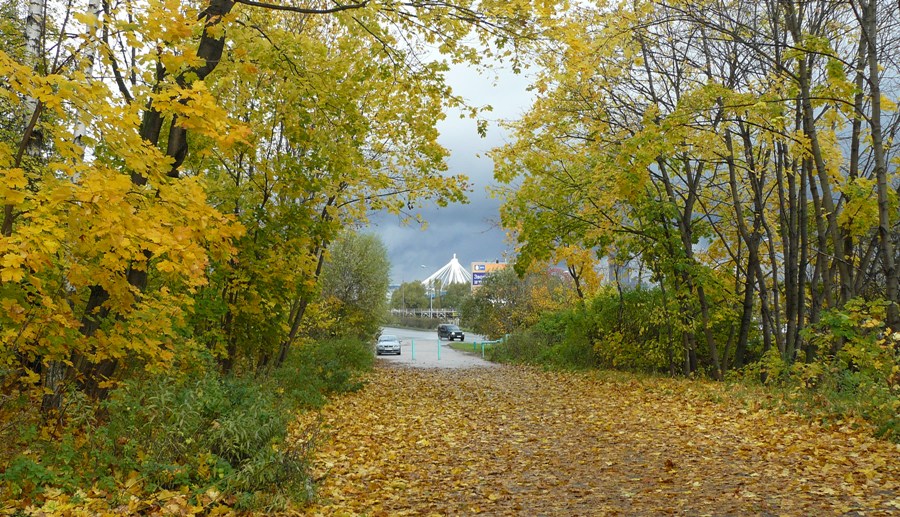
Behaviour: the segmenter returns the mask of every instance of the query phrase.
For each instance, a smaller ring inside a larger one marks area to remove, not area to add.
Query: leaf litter
[[[365,389],[336,399],[319,414],[305,414],[300,419],[319,418],[328,437],[319,447],[312,467],[319,484],[316,503],[303,511],[310,515],[646,515],[892,515],[900,513],[900,448],[870,437],[865,430],[849,424],[825,427],[795,415],[747,405],[730,399],[726,385],[667,379],[608,379],[596,374],[545,371],[518,366],[449,370],[379,366],[371,375]]]

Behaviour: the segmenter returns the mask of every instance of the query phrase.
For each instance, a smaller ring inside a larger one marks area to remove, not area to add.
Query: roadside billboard
[[[496,261],[494,262],[471,262],[472,282],[472,287],[474,288],[481,285],[485,278],[493,272],[501,270],[507,266],[507,263]]]

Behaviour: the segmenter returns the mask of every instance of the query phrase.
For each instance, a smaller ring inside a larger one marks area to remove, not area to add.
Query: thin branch
[[[365,0],[359,3],[343,5],[339,5],[332,8],[322,9],[303,8],[299,7],[274,4],[266,2],[261,2],[253,0],[236,0],[236,3],[273,10],[286,11],[304,14],[330,14],[350,10],[364,8],[369,4],[369,0]]]

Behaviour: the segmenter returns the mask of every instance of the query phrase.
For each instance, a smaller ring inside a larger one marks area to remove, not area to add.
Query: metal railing
[[[478,347],[480,343],[481,349],[481,355],[484,360],[485,356],[485,345],[492,345],[505,342],[506,336],[504,338],[496,340],[477,341],[473,341],[473,352],[477,352]]]

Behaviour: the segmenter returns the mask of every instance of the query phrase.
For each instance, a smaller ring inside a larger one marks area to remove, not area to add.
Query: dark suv
[[[440,324],[437,329],[439,341],[440,340],[445,338],[451,341],[453,341],[458,338],[460,341],[464,341],[464,334],[462,330],[456,325],[452,324]]]

